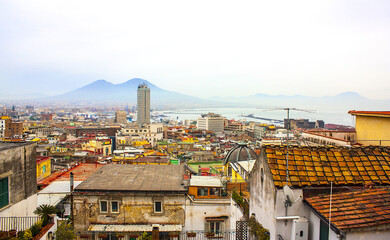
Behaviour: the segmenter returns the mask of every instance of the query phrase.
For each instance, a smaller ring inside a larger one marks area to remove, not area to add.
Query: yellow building
[[[51,174],[51,157],[41,156],[37,156],[37,161],[36,165],[37,169],[36,168],[37,176],[37,180],[39,180],[45,178]]]
[[[82,150],[84,150],[91,151],[95,153],[100,154],[107,156],[112,154],[112,150],[111,141],[110,139],[98,139],[94,140],[90,140],[89,142],[82,144]]]
[[[349,111],[348,113],[356,117],[356,121],[355,125],[356,131],[356,141],[363,145],[375,145],[390,146],[390,111]]]

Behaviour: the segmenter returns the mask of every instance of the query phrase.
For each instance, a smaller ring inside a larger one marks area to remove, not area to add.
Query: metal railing
[[[159,239],[162,240],[190,240],[236,240],[236,232],[234,231],[222,231],[215,233],[200,231],[195,231],[193,232],[181,232],[178,237],[173,237],[168,235],[168,238],[163,238],[163,236]]]
[[[172,232],[170,233],[166,232],[162,232],[158,233],[159,237],[159,240],[248,240],[255,239],[257,238],[245,237],[243,238],[238,236],[235,231],[221,231],[213,233],[202,231],[192,231],[188,232]],[[104,233],[95,232],[88,235],[80,235],[82,239],[95,239],[96,236],[104,239],[111,240],[121,240],[126,239],[126,235],[131,238],[140,239],[141,233],[113,233],[108,232]],[[148,231],[148,235],[152,235],[152,233]]]
[[[35,216],[31,216],[33,217],[0,217],[0,231],[8,231],[10,230],[23,231],[29,228],[34,224],[42,218]]]

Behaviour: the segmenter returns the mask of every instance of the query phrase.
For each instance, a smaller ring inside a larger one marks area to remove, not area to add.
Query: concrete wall
[[[0,209],[0,212],[13,205],[37,193],[37,188],[36,163],[36,143],[5,143],[11,147],[3,148],[0,152],[0,178],[8,177],[9,187],[9,205]]]
[[[223,230],[227,231],[236,230],[236,222],[242,219],[243,215],[241,211],[234,203],[231,199],[223,199],[219,200],[217,199],[213,199],[197,200],[193,201],[187,197],[185,211],[186,212],[185,219],[185,226],[182,231],[205,231],[206,217],[218,217],[225,216],[229,217],[224,221],[224,228]]]
[[[83,193],[75,193],[74,200],[74,223],[75,231],[86,231],[90,224],[97,223],[116,224],[179,224],[184,225],[185,221],[185,195],[147,194],[140,195],[124,193],[105,193],[91,195]],[[112,200],[119,201],[119,213],[100,213],[99,204],[101,200],[111,201]],[[153,209],[154,199],[158,199],[163,201],[163,214],[155,214]]]

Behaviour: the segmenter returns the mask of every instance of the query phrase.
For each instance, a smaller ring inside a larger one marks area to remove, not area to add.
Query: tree
[[[58,212],[57,208],[51,205],[45,204],[38,206],[34,212],[34,213],[42,218],[42,226],[46,226],[50,219],[50,215],[55,214]]]
[[[55,232],[56,239],[67,240],[71,240],[75,239],[76,236],[75,236],[73,227],[72,226],[69,222],[63,222],[58,226],[56,231]]]

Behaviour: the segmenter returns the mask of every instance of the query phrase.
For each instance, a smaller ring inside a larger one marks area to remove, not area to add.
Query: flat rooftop
[[[182,185],[184,172],[184,165],[144,165],[122,164],[110,164],[102,167],[83,182],[74,190],[79,192],[88,191],[110,191],[133,192],[165,192],[186,193],[187,189]]]
[[[84,163],[81,163],[76,166],[66,171],[66,170],[62,171],[54,172],[50,175],[47,177],[43,179],[38,181],[38,185],[44,186],[48,186],[51,183],[55,181],[70,181],[70,172],[73,172],[74,176],[74,181],[83,181],[85,180],[104,165],[100,164]]]
[[[0,151],[14,148],[28,145],[33,144],[35,144],[35,142],[12,142],[4,141],[0,141]]]

